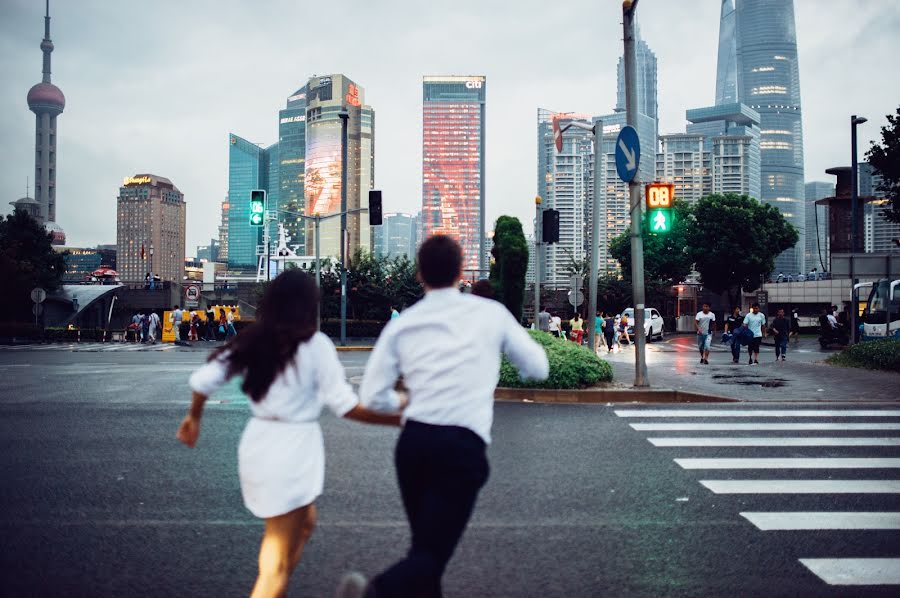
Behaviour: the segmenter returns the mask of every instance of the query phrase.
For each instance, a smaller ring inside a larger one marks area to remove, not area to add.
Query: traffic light
[[[266,192],[263,190],[251,190],[251,196],[249,222],[249,226],[259,227],[263,226],[264,222]]]
[[[542,242],[549,244],[559,242],[560,234],[560,214],[558,210],[553,209],[543,210],[542,219]]]
[[[370,190],[368,202],[369,206],[369,222],[370,226],[377,226],[382,224],[382,194],[380,190]]]
[[[653,234],[666,234],[671,232],[673,223],[673,208],[675,196],[674,191],[674,185],[669,183],[652,183],[645,186],[645,197],[647,212],[647,224],[649,232]]]

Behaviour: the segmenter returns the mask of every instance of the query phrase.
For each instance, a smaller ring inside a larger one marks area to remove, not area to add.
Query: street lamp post
[[[851,284],[850,343],[855,344],[857,340],[857,322],[858,306],[856,286],[858,282],[855,272],[856,254],[859,250],[857,229],[858,221],[858,168],[857,145],[857,125],[867,122],[867,118],[851,115],[851,246],[850,269]]]
[[[347,138],[349,113],[345,107],[337,114],[341,120],[341,229],[340,239],[341,247],[340,255],[341,259],[340,273],[341,291],[340,313],[341,311],[340,340],[341,347],[346,345],[346,322],[347,300],[347,278],[346,265],[347,241],[346,237],[347,233],[347,152]],[[316,239],[318,243],[318,234]]]
[[[535,196],[535,231],[534,235],[535,239],[534,248],[534,274],[535,278],[534,295],[534,330],[540,330],[539,316],[540,306],[541,262],[541,246],[542,224],[542,198],[539,196]]]

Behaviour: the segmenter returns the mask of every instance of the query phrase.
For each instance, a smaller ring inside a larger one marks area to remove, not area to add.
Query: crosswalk
[[[115,342],[83,342],[79,343],[28,344],[16,345],[0,345],[0,352],[62,351],[79,352],[124,352],[147,351],[170,351],[176,348],[175,344],[169,343],[147,344]]]
[[[900,528],[900,511],[865,510],[865,496],[895,506],[900,492],[900,461],[897,451],[900,446],[900,409],[785,408],[781,409],[736,407],[732,408],[642,408],[614,410],[637,432],[646,433],[648,442],[661,450],[673,451],[673,462],[687,472],[700,472],[697,482],[711,493],[725,497],[754,497],[753,506],[777,504],[777,510],[736,511],[735,517],[742,518],[764,533],[824,530],[883,534]],[[803,545],[803,537],[789,537],[789,541],[802,552],[798,561],[826,584],[837,586],[900,585],[900,558],[878,554],[876,558],[860,558],[861,554],[814,554],[823,548]],[[828,502],[853,509],[809,511],[810,502],[801,500],[804,495],[831,497]],[[900,538],[896,539],[896,553],[900,555]],[[838,501],[839,495],[847,495],[850,501]],[[734,456],[734,448],[741,448],[740,457]],[[797,510],[785,510],[795,503]]]

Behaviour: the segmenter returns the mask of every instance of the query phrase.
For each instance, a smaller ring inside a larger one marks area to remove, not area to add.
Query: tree
[[[717,293],[727,292],[734,305],[741,289],[752,291],[759,288],[761,280],[773,270],[775,258],[784,251],[794,246],[798,240],[798,233],[776,208],[746,196],[728,193],[723,195],[715,194],[703,198],[693,207],[694,223],[688,230],[687,238],[688,250],[697,270],[701,275],[704,286]]]
[[[693,261],[688,249],[688,232],[694,225],[693,210],[687,202],[677,201],[673,204],[675,213],[671,232],[664,234],[650,234],[648,223],[645,219],[641,226],[643,243],[645,280],[654,282],[663,287],[669,287],[682,281],[691,272]],[[626,232],[611,240],[609,251],[610,255],[619,262],[623,275],[629,280],[631,276],[631,255],[630,232]]]
[[[892,207],[890,211],[884,211],[884,218],[889,221],[900,223],[900,106],[895,115],[887,115],[889,125],[881,128],[882,142],[881,146],[874,141],[867,154],[868,162],[882,178],[881,183],[877,186],[877,190],[883,193],[891,201]]]
[[[3,283],[0,287],[0,305],[5,306],[0,312],[0,320],[9,321],[28,321],[32,319],[30,293],[33,288],[40,287],[49,292],[58,289],[61,284],[61,277],[65,270],[65,257],[53,249],[51,242],[51,234],[46,231],[42,225],[22,210],[16,210],[0,222],[0,279]]]
[[[494,288],[498,300],[505,305],[517,321],[521,321],[523,308],[525,285],[529,256],[528,246],[523,231],[521,223],[517,218],[509,216],[500,216],[497,221],[494,229],[493,246],[491,253],[494,259],[490,272],[490,280]]]

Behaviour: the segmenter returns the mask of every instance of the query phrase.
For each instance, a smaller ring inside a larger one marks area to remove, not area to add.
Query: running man
[[[698,343],[698,347],[700,354],[700,363],[708,365],[708,359],[713,335],[715,331],[715,325],[716,317],[714,313],[710,311],[710,303],[704,303],[701,311],[696,314],[695,321]]]
[[[753,337],[748,346],[749,360],[748,365],[759,365],[758,359],[761,343],[766,331],[766,316],[760,312],[760,307],[758,303],[754,303],[751,307],[751,312],[744,317],[744,325],[753,333]]]
[[[408,391],[408,404],[403,413],[404,427],[396,445],[395,462],[402,499],[412,534],[412,545],[405,557],[367,584],[360,574],[348,574],[341,580],[337,597],[441,596],[441,577],[467,525],[479,492],[488,479],[489,467],[486,456],[493,416],[493,397],[499,374],[501,351],[517,366],[523,377],[541,380],[549,375],[547,355],[501,303],[458,292],[463,256],[460,245],[448,236],[436,235],[425,241],[418,251],[417,270],[427,295],[404,312],[403,317],[387,324],[373,349],[360,389],[361,403],[379,410],[395,408],[399,402],[393,389],[400,374]]]

